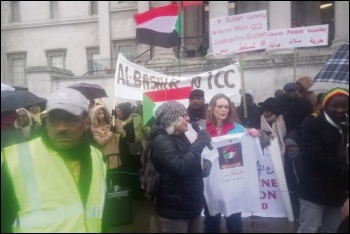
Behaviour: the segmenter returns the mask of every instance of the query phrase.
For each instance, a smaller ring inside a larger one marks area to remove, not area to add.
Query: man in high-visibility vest
[[[66,88],[55,91],[48,99],[46,108],[47,113],[43,123],[44,128],[41,137],[31,141],[4,148],[1,154],[1,232],[64,232],[68,233],[79,232],[101,232],[101,222],[106,189],[105,179],[106,175],[106,170],[101,154],[96,148],[91,146],[85,136],[85,131],[89,128],[88,111],[88,101],[80,92],[73,89]]]

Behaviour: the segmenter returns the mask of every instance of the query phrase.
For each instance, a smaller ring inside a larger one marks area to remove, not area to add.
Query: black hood
[[[149,140],[154,140],[156,137],[157,136],[160,134],[165,134],[163,133],[167,134],[166,130],[158,125],[156,124],[154,124],[151,129],[149,137]]]

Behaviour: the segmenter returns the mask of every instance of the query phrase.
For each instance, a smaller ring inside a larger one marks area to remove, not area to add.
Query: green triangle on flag
[[[158,106],[164,102],[173,100],[176,101],[184,100],[189,98],[189,95],[192,90],[191,86],[187,87],[182,87],[180,88],[163,90],[146,92],[143,93],[143,118],[144,126],[148,126],[152,124],[153,123],[155,119],[153,115],[154,109],[157,105],[159,105]]]
[[[147,95],[145,92],[143,95],[143,121],[145,126],[149,125],[149,122],[152,120],[153,116],[153,109],[156,105]],[[150,110],[152,111],[149,111]]]

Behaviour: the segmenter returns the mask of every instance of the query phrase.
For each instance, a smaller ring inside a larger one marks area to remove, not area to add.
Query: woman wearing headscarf
[[[116,133],[120,135],[119,144],[119,148],[121,164],[121,170],[129,173],[129,177],[122,181],[123,185],[128,185],[132,190],[131,194],[133,198],[141,200],[144,192],[141,188],[141,184],[139,179],[138,172],[141,168],[141,155],[144,148],[149,135],[150,129],[143,125],[143,121],[140,115],[133,113],[130,103],[122,103],[116,106],[116,120],[115,118]]]
[[[23,135],[27,140],[28,141],[36,138],[40,136],[41,128],[41,124],[38,122],[34,120],[31,113],[24,108],[21,108],[17,110],[17,118],[15,122],[14,123],[15,128],[16,128],[21,131]]]
[[[179,102],[173,101],[169,101],[158,107],[155,114],[157,120],[150,133],[150,139],[152,141],[152,149],[155,169],[160,175],[160,180],[155,197],[155,201],[156,209],[160,218],[162,232],[167,233],[198,233],[202,232],[200,223],[201,221],[201,213],[204,203],[203,188],[204,190],[201,162],[201,153],[211,139],[207,132],[204,130],[199,131],[197,139],[191,144],[185,134],[188,129],[189,118],[185,106]]]

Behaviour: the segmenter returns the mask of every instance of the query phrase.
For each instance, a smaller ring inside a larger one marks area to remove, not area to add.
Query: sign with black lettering
[[[191,86],[194,89],[200,89],[204,91],[206,100],[209,101],[215,94],[222,93],[226,95],[234,102],[239,103],[240,101],[240,96],[239,91],[241,88],[241,82],[236,63],[219,69],[206,72],[196,75],[184,76],[178,77],[165,75],[135,64],[129,61],[119,52],[116,68],[115,77],[115,97],[133,100],[142,100],[144,91],[145,92],[174,89]]]
[[[267,23],[267,13],[265,9],[261,11],[252,12],[241,14],[228,16],[216,18],[210,20],[210,32],[212,40],[213,55],[218,56],[227,55],[263,49],[267,48],[266,47]]]

